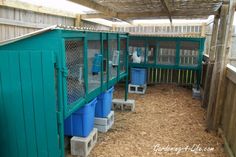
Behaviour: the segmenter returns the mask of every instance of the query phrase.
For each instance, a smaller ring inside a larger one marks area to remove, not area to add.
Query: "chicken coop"
[[[0,148],[0,157],[151,157],[160,156],[164,157],[177,156],[236,157],[236,45],[236,0],[0,0]]]
[[[202,59],[203,55],[205,38],[204,37],[184,36],[165,36],[143,35],[139,35],[131,34],[129,42],[129,56],[137,54],[138,58],[136,62],[132,57],[129,57],[129,67],[144,68],[148,69],[148,79],[149,83],[161,83],[165,81],[164,83],[174,83],[190,85],[196,84],[198,88],[201,80],[202,64]]]
[[[9,145],[2,149],[1,155],[6,156],[34,156],[63,156],[64,152],[64,133],[63,126],[64,120],[74,112],[106,90],[113,86],[120,80],[126,77],[128,65],[127,59],[128,37],[126,33],[121,34],[113,32],[96,31],[81,29],[74,27],[53,26],[1,43],[0,50],[0,101],[0,115],[5,125],[0,138]],[[18,148],[18,151],[12,151]]]

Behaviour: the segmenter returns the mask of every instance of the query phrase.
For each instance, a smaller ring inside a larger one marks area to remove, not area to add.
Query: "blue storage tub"
[[[64,122],[64,134],[68,136],[74,136],[83,137],[87,137],[90,133],[94,127],[94,120],[95,110],[95,106],[97,102],[97,98],[96,98],[81,108],[79,109],[67,118]]]
[[[142,85],[146,84],[147,74],[147,70],[142,68],[131,68],[131,84],[136,85]]]
[[[114,87],[112,87],[105,92],[101,94],[97,97],[97,102],[95,110],[95,117],[99,117],[103,118],[107,117],[111,110],[112,100],[114,89]]]

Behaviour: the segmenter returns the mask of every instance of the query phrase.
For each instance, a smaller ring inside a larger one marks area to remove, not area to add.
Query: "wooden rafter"
[[[123,21],[130,23],[130,21],[125,19],[120,18],[116,15],[119,15],[113,10],[107,7],[101,5],[97,3],[90,0],[69,0],[71,1],[78,4],[85,6],[100,12],[101,13],[96,14],[88,15],[90,14],[84,15],[83,16],[82,14],[81,19],[85,20],[89,18],[117,18]]]
[[[169,5],[168,4],[165,0],[160,0],[162,4],[162,5],[165,9],[166,13],[167,11],[168,17],[169,19],[172,24],[172,19]]]
[[[98,18],[109,18],[112,16],[108,16],[100,13],[95,13],[91,14],[85,14],[81,15],[81,19],[85,19]]]
[[[23,2],[12,0],[0,0],[0,7],[3,6],[13,8],[25,10],[27,10],[40,13],[48,14],[52,15],[68,17],[73,18],[77,17],[76,16],[76,14],[65,11],[60,10],[58,9],[54,9],[46,7],[39,6]]]
[[[101,13],[107,16],[113,17],[117,17],[117,13],[111,9],[107,7],[101,5],[97,3],[90,0],[69,0],[71,1],[78,4],[85,6],[100,12]]]
[[[169,15],[165,12],[134,12],[132,13],[119,13],[117,14],[117,18],[124,19],[133,19],[150,18],[162,18],[167,16]],[[197,14],[196,13],[194,14],[190,14],[192,13],[187,14],[184,12],[179,11],[175,11],[171,13],[175,16],[172,17],[179,18],[207,18],[209,13],[206,13],[205,15],[201,13]],[[216,14],[212,12],[212,15]]]

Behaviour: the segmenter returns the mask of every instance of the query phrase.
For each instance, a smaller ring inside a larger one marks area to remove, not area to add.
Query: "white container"
[[[118,66],[119,62],[119,58],[120,52],[116,50],[114,51],[113,52],[112,65],[113,66]]]

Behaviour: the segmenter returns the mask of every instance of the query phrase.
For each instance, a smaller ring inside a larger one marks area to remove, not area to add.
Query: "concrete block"
[[[119,110],[123,111],[127,110],[126,111],[128,110],[133,112],[135,109],[135,100],[130,100],[130,99],[126,101],[123,99],[113,99],[112,102],[112,109],[115,110]]]
[[[128,88],[128,92],[130,93],[141,94],[145,94],[147,86],[146,84],[142,85],[135,85],[129,84]]]
[[[99,118],[95,117],[95,122],[94,127],[98,129],[99,132],[103,132],[104,133],[108,131],[112,126],[114,123],[114,111],[111,111],[107,117],[105,118]]]
[[[94,122],[94,124],[101,125],[110,125],[111,122],[114,121],[114,111],[111,111],[106,118],[95,117]]]
[[[70,145],[71,143],[71,155],[79,156],[83,157],[87,157],[91,151],[94,147],[97,141],[98,132],[96,128],[94,128],[91,133],[90,133],[88,137],[84,138],[85,137],[75,137],[75,136],[71,138]]]

